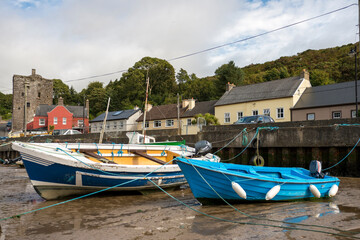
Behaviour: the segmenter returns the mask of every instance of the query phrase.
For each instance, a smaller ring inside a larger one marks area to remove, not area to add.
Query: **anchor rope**
[[[360,232],[345,231],[337,228],[319,225],[309,224],[297,223],[293,223],[285,221],[272,219],[268,218],[262,218],[251,215],[244,212],[240,210],[224,199],[210,184],[198,170],[193,164],[190,159],[187,159],[188,161],[192,166],[198,174],[203,180],[214,192],[219,198],[236,211],[250,218],[256,219],[258,220],[262,220],[276,222],[288,224],[293,224],[303,226],[308,226],[322,228],[334,230],[343,232],[347,232],[353,234],[355,233],[356,234]],[[231,183],[232,182],[227,176],[223,173],[228,179]]]

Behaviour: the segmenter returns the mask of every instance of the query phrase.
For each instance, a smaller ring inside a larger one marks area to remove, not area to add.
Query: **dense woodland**
[[[233,83],[238,86],[280,79],[299,75],[303,68],[310,72],[310,80],[313,86],[330,84],[355,80],[355,56],[349,56],[349,52],[355,47],[354,43],[339,47],[317,50],[308,50],[293,56],[285,57],[261,64],[254,64],[241,68],[237,67],[233,61],[224,64],[216,69],[214,76],[199,78],[193,73],[189,73],[182,68],[176,73],[174,68],[169,62],[156,58],[144,57],[125,72],[120,79],[113,80],[107,85],[96,81],[88,83],[88,87],[77,93],[74,88],[67,85],[58,79],[54,79],[54,105],[60,96],[64,98],[64,105],[83,105],[86,98],[90,100],[90,118],[92,119],[106,110],[107,100],[111,98],[110,111],[129,109],[137,106],[143,109],[146,89],[146,79],[149,78],[149,102],[154,105],[177,103],[177,93],[182,99],[193,98],[199,101],[215,100],[220,98],[225,91],[226,82]],[[5,95],[0,92],[0,115],[5,119],[11,118],[12,94]]]

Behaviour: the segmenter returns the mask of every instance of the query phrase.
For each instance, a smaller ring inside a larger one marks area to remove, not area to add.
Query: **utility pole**
[[[181,131],[180,116],[180,107],[179,103],[180,105],[179,97],[179,93],[177,93],[177,116],[178,120],[177,118],[178,122],[178,135],[181,135]]]
[[[149,68],[147,68],[146,85],[146,94],[144,110],[143,127],[142,133],[143,135],[143,143],[145,143],[145,138],[146,130],[145,125],[146,127],[146,114],[148,110],[148,96],[149,80],[149,75],[148,77]]]

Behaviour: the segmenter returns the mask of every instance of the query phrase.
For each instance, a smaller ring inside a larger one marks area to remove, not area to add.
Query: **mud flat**
[[[341,178],[338,195],[333,198],[314,201],[302,201],[273,203],[239,204],[233,206],[243,212],[262,219],[252,219],[236,211],[228,205],[214,206],[203,206],[198,203],[188,188],[168,192],[190,207],[185,206],[162,192],[157,192],[146,195],[113,195],[105,194],[77,200],[4,221],[0,221],[0,239],[84,239],[88,240],[99,239],[243,239],[347,239],[343,237],[325,234],[327,232],[340,233],[331,229],[325,229],[306,226],[297,226],[300,228],[326,232],[325,233],[319,232],[272,227],[267,225],[273,225],[285,227],[297,227],[296,225],[268,221],[263,219],[274,219],[294,223],[313,224],[338,228],[348,231],[353,231],[352,236],[360,238],[360,178]],[[32,187],[25,170],[17,167],[5,167],[0,164],[0,219],[51,205],[62,201],[45,201],[40,198]],[[209,217],[193,210],[188,207],[214,217],[234,221],[248,223],[244,224],[223,221]]]

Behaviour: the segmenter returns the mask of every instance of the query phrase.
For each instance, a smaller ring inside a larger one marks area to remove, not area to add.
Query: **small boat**
[[[322,174],[322,176],[315,176],[314,171],[310,171],[303,168],[281,167],[264,167],[217,162],[201,161],[194,159],[187,159],[179,156],[176,161],[184,174],[196,199],[203,203],[217,203],[224,200],[231,202],[244,201],[283,201],[312,198],[331,197],[336,195],[340,181],[338,178]]]
[[[180,145],[154,145],[132,144],[106,144],[84,143],[36,143],[12,142],[12,148],[20,153],[23,162],[32,184],[35,189],[41,197],[47,200],[56,199],[74,195],[80,195],[93,192],[104,189],[111,188],[109,191],[144,191],[158,188],[147,179],[147,177],[163,188],[176,187],[187,182],[177,164],[172,161],[175,158],[180,156],[187,157],[193,157],[197,150],[188,146]],[[220,161],[219,157],[208,153],[204,156],[199,156],[198,159],[203,160]]]

